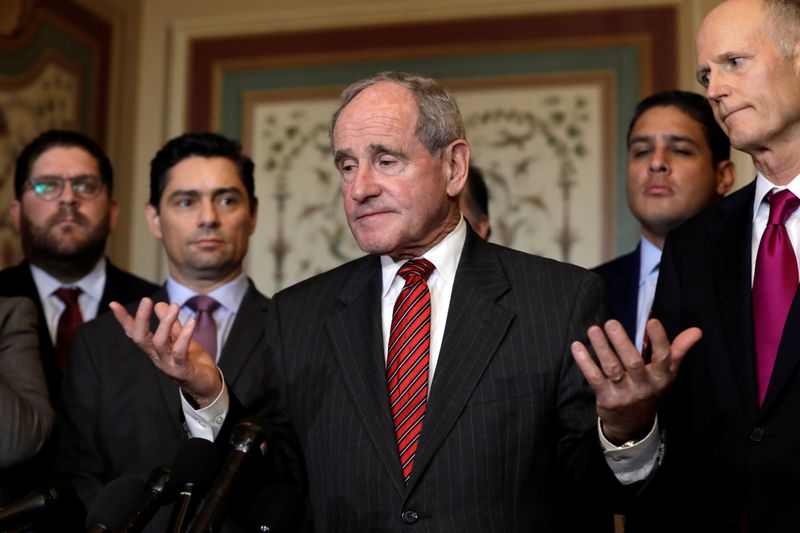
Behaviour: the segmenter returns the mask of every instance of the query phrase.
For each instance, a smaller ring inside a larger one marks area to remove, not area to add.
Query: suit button
[[[757,427],[752,430],[752,431],[750,435],[751,442],[752,441],[756,443],[760,442],[763,439],[764,435],[764,431],[761,427]]]
[[[419,517],[418,512],[411,510],[404,510],[401,516],[404,522],[408,524],[413,524],[417,522]]]

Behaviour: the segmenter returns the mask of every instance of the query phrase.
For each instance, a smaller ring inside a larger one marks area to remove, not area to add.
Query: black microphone
[[[117,531],[131,512],[134,504],[147,487],[143,481],[134,477],[119,477],[104,487],[95,498],[87,514],[88,533],[103,533]]]
[[[212,526],[216,526],[216,521],[222,518],[221,512],[226,499],[233,488],[238,477],[248,459],[252,456],[261,451],[261,445],[266,441],[266,432],[261,424],[253,420],[246,420],[241,422],[233,429],[230,441],[232,449],[227,459],[197,514],[188,527],[188,533],[207,533]]]
[[[77,513],[83,514],[85,511],[72,486],[64,480],[53,480],[41,486],[22,499],[18,501],[0,509],[0,531],[4,531],[27,524],[42,523],[52,520],[62,521],[62,523],[73,520]]]
[[[192,516],[199,501],[206,493],[211,485],[215,475],[219,468],[220,459],[217,447],[210,441],[198,438],[194,438],[186,441],[176,455],[172,468],[172,474],[170,484],[174,492],[178,493],[177,501],[172,512],[166,532],[178,533],[184,531],[188,522],[188,518]]]
[[[170,468],[167,466],[161,466],[152,471],[148,479],[144,493],[140,497],[135,509],[129,515],[121,527],[115,533],[140,533],[162,505],[168,501],[168,488],[170,476]]]

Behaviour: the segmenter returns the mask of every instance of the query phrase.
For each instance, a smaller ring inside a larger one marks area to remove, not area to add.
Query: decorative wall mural
[[[108,97],[108,57],[111,39],[110,25],[83,7],[68,0],[39,0],[29,17],[23,17],[24,25],[11,35],[0,37],[0,268],[18,262],[22,256],[18,239],[9,222],[8,206],[13,197],[13,175],[15,159],[22,147],[44,130],[55,128],[75,129],[94,137],[101,145],[105,143],[107,101]]]
[[[453,88],[464,116],[467,135],[473,149],[473,161],[484,170],[490,192],[490,209],[494,230],[492,240],[513,248],[589,265],[599,260],[602,250],[604,221],[611,218],[608,189],[610,151],[602,125],[602,104],[607,98],[607,85],[588,78],[582,85],[566,79],[564,86],[527,77],[510,87],[505,85],[487,89]],[[337,103],[336,98],[304,100],[266,97],[261,101],[251,99],[253,128],[249,150],[255,160],[260,208],[257,232],[251,242],[248,270],[258,286],[269,293],[363,255],[352,237],[343,214],[339,176],[333,165],[327,133],[329,119]]]
[[[79,79],[74,70],[56,63],[45,64],[41,71],[33,74],[29,83],[21,84],[18,89],[0,87],[0,264],[7,265],[17,263],[22,255],[18,239],[10,225],[7,207],[14,197],[13,176],[15,160],[20,150],[40,132],[53,128],[74,129],[78,127],[79,91]]]
[[[649,93],[676,87],[676,5],[519,16],[312,31],[193,38],[190,43],[187,129],[212,129],[242,140],[258,166],[256,190],[261,199],[258,227],[248,261],[248,272],[266,294],[361,255],[344,223],[337,177],[327,145],[326,128],[341,88],[354,81],[384,70],[399,70],[432,76],[454,91],[460,103],[476,165],[484,169],[489,188],[494,240],[505,245],[586,266],[595,265],[634,246],[639,228],[625,207],[625,129],[637,100]]]

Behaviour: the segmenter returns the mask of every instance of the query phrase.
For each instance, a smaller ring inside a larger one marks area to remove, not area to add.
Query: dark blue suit
[[[640,280],[640,245],[637,245],[634,251],[603,264],[593,269],[604,281],[607,292],[607,302],[608,316],[621,322],[629,337],[635,340],[636,332],[638,297],[638,292]]]

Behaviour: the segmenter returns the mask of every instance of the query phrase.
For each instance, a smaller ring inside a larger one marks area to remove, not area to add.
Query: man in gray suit
[[[241,153],[238,143],[212,133],[188,133],[168,142],[151,162],[150,197],[145,213],[150,231],[163,244],[170,273],[164,286],[151,300],[170,303],[182,320],[208,324],[209,314],[215,330],[201,338],[210,354],[212,369],[217,363],[231,390],[246,408],[263,396],[255,385],[264,369],[261,355],[266,348],[265,325],[269,302],[244,274],[242,262],[256,223],[257,200],[254,194],[253,162]],[[181,396],[175,383],[154,368],[133,342],[128,339],[112,316],[98,318],[79,330],[65,381],[65,406],[69,418],[59,454],[59,468],[69,476],[88,508],[101,487],[122,476],[146,478],[153,468],[172,462],[183,441],[188,438],[187,426],[200,434],[204,430],[194,418],[181,419]],[[163,509],[147,530],[164,531],[169,512]],[[211,302],[211,310],[203,311],[201,301]]]
[[[342,177],[342,193],[349,227],[367,256],[289,288],[275,296],[268,326],[270,345],[263,387],[278,390],[299,438],[307,468],[313,524],[318,531],[404,531],[414,526],[423,531],[552,531],[568,529],[570,518],[586,511],[594,500],[622,500],[627,492],[622,484],[645,479],[655,463],[658,450],[632,443],[652,429],[652,414],[637,406],[601,421],[605,439],[599,436],[594,400],[569,352],[573,339],[584,338],[587,326],[602,318],[602,290],[599,278],[579,268],[497,246],[478,238],[459,213],[458,198],[466,180],[470,152],[456,100],[432,79],[400,73],[384,73],[348,86],[333,118],[331,136],[336,166]],[[150,308],[146,301],[135,319],[115,308],[117,318],[161,370],[174,377],[207,413],[223,409],[228,396],[208,358],[188,342],[194,324],[181,325],[167,305],[155,309],[162,322],[154,334],[147,333]],[[662,389],[656,387],[641,394],[650,403]],[[569,485],[569,496],[559,489],[562,483]],[[559,513],[569,506],[581,512]]]
[[[40,449],[53,427],[53,411],[50,404],[45,380],[39,357],[36,310],[32,300],[20,297],[0,297],[0,468],[7,468],[27,459]]]

